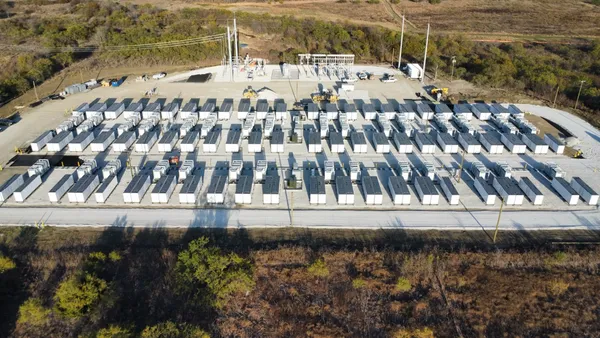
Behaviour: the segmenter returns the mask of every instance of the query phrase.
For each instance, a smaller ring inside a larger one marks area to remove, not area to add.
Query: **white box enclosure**
[[[474,186],[478,193],[481,197],[485,205],[494,205],[496,200],[496,191],[484,178],[480,177],[476,177],[474,181]]]
[[[181,189],[179,193],[179,202],[182,204],[196,204],[198,195],[200,190],[202,186],[202,176],[198,175],[191,175],[186,178]]]
[[[382,190],[377,177],[371,176],[363,176],[361,180],[362,185],[365,196],[365,203],[368,205],[381,205],[383,202],[383,197]]]
[[[523,203],[524,197],[523,193],[519,187],[513,182],[511,178],[505,177],[494,177],[493,186],[501,197],[506,205],[522,205]]]
[[[67,174],[62,176],[60,180],[54,185],[48,193],[48,197],[50,202],[58,202],[67,192],[75,183],[74,179],[73,174]]]
[[[99,180],[99,176],[96,174],[87,174],[81,178],[72,186],[67,195],[69,202],[74,203],[85,203],[90,196],[100,183]]]
[[[314,176],[310,178],[309,185],[309,200],[310,204],[317,205],[322,205],[326,204],[326,199],[325,184],[324,177],[320,176]]]
[[[159,179],[151,193],[151,202],[156,204],[161,203],[159,204],[164,204],[168,203],[176,185],[176,175],[164,175]]]
[[[94,195],[97,203],[106,203],[106,202],[119,183],[117,176],[114,174],[104,178],[104,179],[96,191]]]
[[[420,176],[415,178],[415,188],[420,199],[423,205],[439,205],[439,194],[432,181],[429,177],[425,176]]]
[[[440,185],[450,205],[458,205],[460,201],[460,196],[454,185],[449,177],[443,177],[440,181]]]
[[[126,188],[123,193],[123,199],[124,203],[140,203],[150,186],[151,182],[151,178],[149,174],[139,174],[135,176]]]
[[[263,184],[262,183],[263,197],[263,204],[275,204],[275,205],[280,203],[279,190],[279,186],[280,180],[279,176],[273,175],[267,175]]]
[[[409,205],[411,200],[411,196],[409,188],[405,180],[402,176],[390,176],[388,180],[388,188],[389,188],[393,203],[396,205]]]
[[[562,198],[565,201],[570,205],[576,205],[579,199],[579,195],[575,189],[562,177],[555,177],[552,181],[551,185],[555,190]]]
[[[16,174],[12,176],[0,186],[0,202],[6,201],[16,190],[18,188],[24,184],[24,176],[20,174]]]
[[[528,177],[522,177],[519,182],[519,187],[526,195],[533,205],[543,205],[544,196],[541,192],[535,185]]]
[[[335,184],[337,197],[339,205],[353,205],[355,201],[354,192],[351,181],[350,177],[346,176],[339,176],[335,178]]]
[[[587,184],[579,177],[573,177],[571,181],[571,187],[580,195],[583,200],[587,202],[588,205],[597,205],[599,196],[594,189],[593,189]]]

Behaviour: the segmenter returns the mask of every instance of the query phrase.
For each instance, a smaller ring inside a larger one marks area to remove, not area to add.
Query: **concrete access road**
[[[0,211],[0,224],[18,226],[22,225],[79,226],[104,227],[108,226],[127,227],[205,227],[209,228],[268,227],[285,227],[291,225],[291,210],[219,209],[137,209],[47,208],[12,208],[2,207]],[[498,217],[498,211],[377,211],[293,210],[293,226],[298,227],[350,229],[403,229],[474,230],[494,230]],[[500,230],[519,230],[600,229],[600,213],[597,209],[584,211],[506,211],[501,214]]]

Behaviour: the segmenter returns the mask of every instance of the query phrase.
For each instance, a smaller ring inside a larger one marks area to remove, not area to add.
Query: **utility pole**
[[[457,182],[460,183],[461,179],[462,172],[463,168],[465,155],[465,151],[463,149],[462,154],[461,163],[460,165],[458,177]]]
[[[238,43],[238,39],[237,35],[238,35],[236,20],[235,15],[235,11],[234,14],[234,19],[233,23],[234,27],[234,40],[235,50],[236,70],[236,75],[239,68],[239,56]]]
[[[583,80],[581,81],[580,82],[580,86],[577,97],[576,102],[574,108],[575,109],[577,109],[578,102],[579,100],[583,85],[583,84],[587,81]]]
[[[401,37],[399,53],[398,64],[398,70],[400,70],[401,66],[402,53],[403,49],[403,44],[404,28],[405,18],[404,13],[402,17],[402,22]]]
[[[451,59],[452,66],[451,77],[450,82],[454,81],[453,80],[453,77],[454,69],[456,61],[456,57],[454,56],[452,56],[452,61]]]
[[[421,80],[422,85],[423,84],[425,79],[426,67],[427,56],[428,44],[429,34],[430,28],[430,24],[428,23],[426,36],[426,40],[424,56],[423,67],[423,72]]]
[[[232,59],[231,40],[231,34],[229,24],[227,27],[227,38],[228,48],[228,52],[230,72],[230,80],[233,81],[233,74]]]
[[[33,86],[37,102],[38,100],[39,102],[39,99],[36,86],[35,81],[33,81]]]
[[[501,202],[501,204],[498,217],[493,238],[493,242],[495,245],[497,236],[499,229],[499,224],[500,222],[503,209],[504,202],[502,198],[500,198]]]
[[[555,107],[558,94],[559,90],[559,86],[557,84],[557,90],[556,88],[555,96],[553,102],[553,107],[552,105],[553,109]]]

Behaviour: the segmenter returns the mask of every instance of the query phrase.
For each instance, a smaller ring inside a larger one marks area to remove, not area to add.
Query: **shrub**
[[[68,317],[74,318],[78,318],[90,311],[93,306],[99,301],[101,296],[108,287],[106,281],[87,273],[82,276],[78,275],[74,275],[68,278],[59,285],[54,298],[57,303],[57,309],[63,314]]]
[[[234,253],[223,254],[219,248],[207,246],[209,241],[206,237],[202,237],[189,243],[188,249],[179,253],[176,268],[179,284],[182,290],[193,293],[197,300],[206,297],[209,303],[218,308],[224,306],[232,295],[249,291],[254,287],[253,268],[249,260],[240,257]],[[201,294],[204,289],[208,290],[209,294]]]
[[[396,285],[396,290],[401,292],[405,292],[409,291],[412,287],[411,283],[410,282],[407,278],[401,277],[399,277],[397,282]]]
[[[410,329],[401,329],[395,332],[393,335],[394,338],[433,338],[435,337],[433,331],[429,328],[425,328],[412,330]]]
[[[317,260],[308,267],[307,271],[311,274],[317,277],[325,277],[329,276],[329,271],[323,259],[322,258]]]
[[[122,257],[121,256],[117,251],[111,251],[108,256],[109,259],[114,262],[119,261],[120,261]]]
[[[0,273],[3,273],[16,267],[16,265],[13,260],[12,260],[9,258],[2,255],[0,255]]]
[[[563,294],[568,290],[570,285],[567,283],[563,281],[559,280],[554,280],[549,283],[548,287],[548,291],[551,295],[555,297],[559,296]]]
[[[366,285],[366,281],[360,278],[357,278],[352,281],[352,284],[355,289],[359,289],[365,287]]]
[[[400,0],[391,0],[390,2],[393,4],[399,4],[400,2]]]
[[[187,323],[179,324],[169,321],[168,322],[160,323],[156,325],[147,327],[142,331],[141,336],[143,338],[161,338],[165,337],[174,338],[210,338],[209,334],[203,330]]]
[[[96,335],[96,338],[126,338],[133,337],[133,336],[132,332],[128,329],[119,326],[111,325],[107,328],[104,328],[98,331]]]
[[[379,4],[380,2],[380,0],[367,0],[366,2],[370,4]]]
[[[34,326],[41,326],[47,324],[50,318],[51,310],[44,307],[39,299],[35,298],[30,298],[23,303],[19,308],[19,316],[17,322],[21,324],[29,325]]]

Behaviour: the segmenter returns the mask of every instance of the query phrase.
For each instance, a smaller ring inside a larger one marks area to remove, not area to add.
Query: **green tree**
[[[110,325],[109,327],[99,330],[96,335],[96,338],[126,338],[133,337],[132,333],[129,329],[114,325]]]
[[[17,322],[20,324],[35,326],[41,326],[47,324],[50,318],[51,310],[44,307],[39,299],[35,298],[30,298],[23,303],[19,308],[19,316]]]
[[[16,265],[13,260],[0,254],[0,273],[3,273],[16,267]]]
[[[312,263],[307,269],[308,272],[313,275],[317,277],[325,277],[329,276],[329,271],[325,262],[322,258],[321,258]]]
[[[90,311],[94,305],[98,303],[103,293],[107,290],[108,286],[106,281],[86,272],[83,276],[78,275],[74,275],[68,278],[59,285],[54,298],[56,302],[57,309],[67,317],[78,318],[84,315]]]
[[[210,338],[210,335],[203,330],[195,326],[185,323],[181,324],[177,324],[173,322],[169,321],[152,326],[149,326],[144,329],[141,334],[141,338],[186,338],[190,337],[193,338]]]
[[[223,254],[219,248],[208,246],[209,241],[206,237],[202,237],[189,243],[188,249],[181,252],[178,256],[178,261],[176,267],[178,279],[183,290],[194,293],[197,298],[207,296],[210,304],[218,308],[223,307],[232,295],[250,291],[254,286],[252,266],[249,260],[239,257],[236,253]],[[200,293],[205,289],[209,291],[208,295]]]
[[[401,292],[405,292],[411,290],[412,286],[410,282],[407,278],[401,277],[399,277],[397,282],[396,285],[396,290]]]

